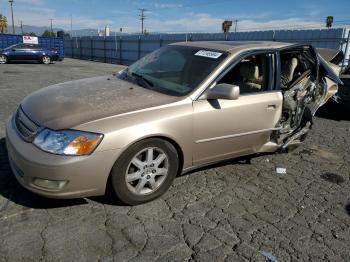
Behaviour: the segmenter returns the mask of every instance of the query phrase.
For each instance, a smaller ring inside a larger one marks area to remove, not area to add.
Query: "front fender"
[[[124,150],[133,144],[141,140],[152,137],[163,137],[173,141],[181,148],[184,156],[184,168],[192,165],[193,126],[193,112],[192,101],[188,99],[168,105],[146,109],[105,118],[80,125],[73,128],[74,129],[104,134],[104,139],[95,151],[115,150],[113,149]]]

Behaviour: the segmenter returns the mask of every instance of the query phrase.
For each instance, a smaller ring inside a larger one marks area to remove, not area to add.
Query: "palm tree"
[[[0,33],[5,33],[7,30],[8,23],[7,22],[7,17],[2,15],[1,13],[0,16]]]
[[[334,18],[332,17],[334,16],[327,16],[326,21],[326,26],[327,28],[331,28],[333,23]]]

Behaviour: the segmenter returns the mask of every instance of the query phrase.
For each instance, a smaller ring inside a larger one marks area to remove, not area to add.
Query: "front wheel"
[[[4,55],[0,55],[0,64],[6,64],[8,61],[7,57]]]
[[[111,173],[111,181],[114,191],[120,200],[125,203],[131,205],[141,204],[157,198],[166,192],[177,174],[179,166],[179,161],[177,152],[173,145],[165,140],[155,138],[141,141],[135,144],[125,151],[115,163]]]
[[[47,65],[51,63],[51,58],[48,56],[43,56],[42,59],[42,63]]]

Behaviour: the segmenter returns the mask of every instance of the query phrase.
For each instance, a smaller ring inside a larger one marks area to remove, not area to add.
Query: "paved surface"
[[[326,110],[321,117],[316,118],[314,128],[303,146],[293,153],[268,155],[225,162],[177,178],[167,194],[156,201],[136,207],[123,206],[109,197],[105,197],[71,200],[51,200],[39,197],[21,188],[15,180],[9,168],[4,142],[4,121],[24,96],[41,87],[63,81],[118,71],[117,66],[66,59],[63,63],[49,66],[20,64],[0,66],[0,257],[0,261],[162,261],[266,261],[263,251],[281,261],[350,261],[350,184],[349,180],[350,164],[350,121]],[[287,174],[276,174],[275,167],[287,168]]]

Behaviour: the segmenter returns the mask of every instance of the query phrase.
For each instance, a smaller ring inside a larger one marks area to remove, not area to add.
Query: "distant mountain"
[[[44,32],[46,30],[51,30],[50,27],[41,27],[37,26],[23,25],[23,32],[25,33],[29,33],[34,32],[37,36],[41,36]],[[98,29],[81,29],[77,30],[73,30],[72,35],[75,36],[81,37],[82,36],[98,36]],[[53,30],[55,32],[60,31],[64,31],[69,34],[70,34],[70,30],[62,30],[64,29],[54,27]],[[19,26],[15,26],[15,33],[18,34],[22,34],[21,29]],[[11,34],[12,32],[12,27],[10,24],[8,27],[8,33]],[[115,32],[110,31],[110,35],[115,35]],[[117,35],[121,34],[118,31]]]
[[[26,33],[30,33],[32,32],[39,36],[43,34],[45,30],[49,30],[50,32],[51,28],[49,27],[41,27],[35,26],[23,25],[23,32]],[[21,27],[19,26],[15,26],[15,33],[17,34],[21,34]],[[8,27],[8,33],[11,34],[12,34],[12,27],[10,24]],[[63,29],[57,28],[53,28],[53,31],[56,32],[61,30]]]

